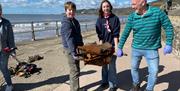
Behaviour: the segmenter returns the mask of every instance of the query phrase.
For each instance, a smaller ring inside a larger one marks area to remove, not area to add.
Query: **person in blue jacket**
[[[96,30],[99,40],[99,44],[106,43],[104,42],[109,42],[111,45],[112,43],[113,51],[116,49],[117,49],[119,36],[120,30],[120,22],[118,17],[114,14],[112,12],[113,7],[112,7],[111,3],[107,0],[103,0],[101,3],[99,11],[99,18],[97,19],[96,26]],[[116,91],[117,87],[116,66],[116,60],[117,56],[115,55],[113,55],[111,60],[110,64],[109,64],[102,66],[102,82],[101,87],[107,87],[109,84],[110,90],[111,91]]]
[[[65,16],[63,17],[61,29],[62,41],[63,46],[64,48],[64,52],[66,55],[67,56],[70,69],[70,90],[73,91],[77,91],[81,90],[79,88],[79,78],[80,72],[79,61],[77,55],[77,46],[83,46],[83,42],[81,32],[80,25],[78,21],[76,20],[74,16],[75,16],[76,6],[73,2],[69,1],[64,4],[65,12]]]
[[[0,69],[7,84],[6,89],[5,87],[5,91],[12,91],[13,89],[11,78],[10,71],[9,73],[8,66],[8,61],[10,53],[13,53],[14,55],[15,51],[12,52],[11,50],[15,48],[16,48],[14,39],[14,35],[11,23],[10,22],[10,21],[2,17],[2,8],[0,3]]]

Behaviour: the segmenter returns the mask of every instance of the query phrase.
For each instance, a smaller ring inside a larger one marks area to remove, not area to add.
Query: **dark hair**
[[[64,4],[65,12],[67,9],[71,9],[75,11],[76,11],[76,7],[75,3],[74,3],[70,1],[69,1]]]
[[[103,17],[103,14],[102,5],[105,1],[106,2],[110,5],[110,11],[112,14],[112,10],[113,8],[110,2],[111,1],[106,0],[102,0],[99,10],[99,17]]]

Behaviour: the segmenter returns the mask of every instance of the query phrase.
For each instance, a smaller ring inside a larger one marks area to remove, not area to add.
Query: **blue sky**
[[[64,12],[64,7],[63,9],[64,2],[69,1],[73,1],[77,5],[77,9],[81,9],[94,8],[98,8],[101,1],[102,0],[0,0],[1,5],[2,3],[3,9],[3,13],[6,14],[59,14]],[[125,7],[130,5],[130,1],[132,0],[108,0],[112,3],[113,7]],[[148,0],[148,2],[155,1],[157,0]]]

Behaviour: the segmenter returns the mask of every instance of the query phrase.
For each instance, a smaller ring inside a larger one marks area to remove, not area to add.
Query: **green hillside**
[[[130,8],[114,8],[113,10],[113,14],[114,13],[118,15],[128,15],[131,11],[132,13],[132,9]],[[77,14],[82,14],[95,15],[93,14],[98,15],[98,9],[80,9],[82,10],[77,10]]]

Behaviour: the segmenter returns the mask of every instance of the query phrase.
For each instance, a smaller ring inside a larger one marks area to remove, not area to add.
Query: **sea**
[[[59,33],[60,30],[61,24],[61,21],[64,15],[62,14],[5,14],[2,16],[9,20],[12,24],[14,33],[15,39],[16,42],[23,41],[28,41],[32,40],[32,24],[34,28],[35,34],[35,38],[38,39],[43,39],[51,37],[55,37],[56,36],[56,32],[57,28]],[[77,15],[76,18],[80,23],[81,27],[81,31],[84,31],[95,30],[95,24],[98,17],[97,15]],[[126,21],[127,17],[125,16],[119,16],[120,21],[123,23]],[[33,24],[32,23],[33,21]]]

